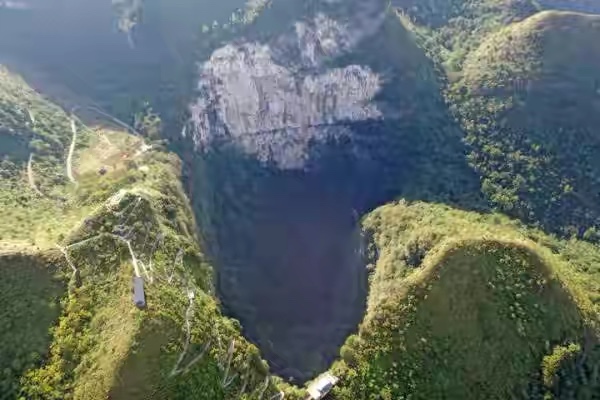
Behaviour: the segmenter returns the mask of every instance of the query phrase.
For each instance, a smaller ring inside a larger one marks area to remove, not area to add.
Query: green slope
[[[501,216],[484,216],[433,204],[400,202],[382,207],[369,215],[364,222],[365,231],[372,237],[370,249],[374,260],[368,310],[357,336],[350,337],[341,351],[343,360],[332,368],[343,380],[335,394],[338,399],[414,399],[453,398],[469,399],[542,398],[588,398],[600,388],[598,333],[599,311],[597,291],[600,284],[600,271],[596,263],[600,254],[593,246],[579,242],[562,242],[537,231],[529,230]],[[569,352],[562,347],[572,345]]]
[[[539,5],[536,0],[431,0],[427,1],[409,0],[395,0],[390,3],[415,24],[415,28],[423,37],[423,46],[429,50],[431,56],[446,68],[451,78],[462,70],[466,56],[475,49],[487,35],[511,23],[523,20],[539,11]]]
[[[192,213],[180,184],[180,162],[174,155],[146,146],[142,138],[98,127],[87,127],[75,119],[77,134],[73,155],[69,157],[72,135],[71,120],[67,114],[30,89],[22,80],[3,69],[1,73],[0,140],[18,147],[22,151],[3,155],[1,212],[3,217],[0,245],[0,276],[3,310],[0,323],[13,328],[1,337],[0,352],[2,356],[1,399],[111,399],[188,398],[192,393],[197,399],[270,398],[277,394],[278,390],[256,348],[241,337],[239,324],[221,315],[212,287],[212,270],[199,247]],[[133,306],[131,290],[136,263],[138,272],[145,280],[147,308],[142,311]],[[34,161],[34,184],[29,180],[28,163],[30,153]],[[73,183],[65,177],[68,159],[72,159]]]
[[[600,49],[597,42],[600,16],[552,10],[539,11],[541,5],[534,1],[522,0],[460,0],[447,3],[399,1],[392,3],[401,10],[407,25],[415,32],[420,44],[436,62],[447,78],[446,97],[448,104],[462,124],[466,141],[470,147],[468,157],[470,164],[480,176],[484,196],[497,209],[561,235],[596,240],[600,214],[596,204],[600,190],[598,178],[600,165],[597,160],[598,143],[596,131],[599,121],[600,91]]]

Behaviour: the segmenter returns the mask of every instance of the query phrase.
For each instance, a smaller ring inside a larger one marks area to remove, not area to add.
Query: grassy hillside
[[[3,221],[0,244],[0,285],[3,308],[0,325],[12,328],[1,335],[0,349],[2,373],[0,383],[2,399],[111,399],[188,398],[192,393],[197,399],[270,398],[277,395],[278,389],[257,349],[241,337],[239,323],[221,315],[212,287],[212,270],[199,248],[193,216],[180,184],[180,163],[176,157],[144,143],[144,139],[100,127],[87,127],[31,90],[22,80],[3,69],[0,76],[0,132],[1,148],[10,150],[3,155],[1,184]],[[133,305],[131,291],[133,275],[144,277],[147,307],[141,311]]]
[[[596,131],[599,122],[600,98],[600,47],[596,38],[600,33],[600,16],[550,11],[537,14],[519,23],[511,25],[490,36],[467,58],[462,79],[454,85],[451,97],[461,116],[471,148],[470,161],[482,177],[483,191],[494,204],[504,211],[557,232],[597,240],[596,230],[600,221],[600,210],[596,205],[600,191],[600,165],[597,158],[598,142]]]
[[[484,216],[433,204],[400,202],[382,207],[364,219],[364,227],[372,238],[370,250],[373,261],[368,311],[357,336],[350,337],[341,351],[343,360],[332,369],[343,378],[335,393],[337,399],[459,398],[463,399],[548,398],[592,398],[600,387],[598,333],[600,271],[597,262],[600,253],[593,246],[577,241],[563,242],[536,231],[528,230],[504,217],[496,215]]]

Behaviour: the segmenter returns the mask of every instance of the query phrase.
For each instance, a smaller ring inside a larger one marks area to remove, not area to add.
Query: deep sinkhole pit
[[[355,330],[362,317],[366,292],[361,247],[361,237],[355,213],[346,199],[336,193],[327,193],[326,189],[313,182],[295,182],[290,179],[282,179],[264,194],[264,202],[254,212],[252,234],[239,240],[246,240],[247,254],[239,268],[225,268],[220,271],[219,288],[227,308],[240,319],[249,338],[260,346],[276,373],[285,378],[306,379],[326,368],[337,354],[339,348],[349,333]],[[234,235],[230,240],[238,240]]]
[[[205,177],[197,179],[192,198],[199,225],[216,270],[218,295],[227,314],[239,320],[246,337],[258,346],[274,373],[287,380],[299,383],[309,380],[328,368],[338,356],[340,348],[347,337],[357,330],[364,314],[368,289],[364,239],[360,224],[360,216],[368,206],[364,193],[375,193],[366,182],[374,182],[363,169],[346,165],[350,160],[334,161],[328,166],[311,171],[281,171],[253,162],[234,161],[221,153],[204,162],[201,168],[196,165],[196,172]]]

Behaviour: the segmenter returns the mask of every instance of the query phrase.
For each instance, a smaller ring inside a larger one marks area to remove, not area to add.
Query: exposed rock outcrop
[[[385,10],[383,2],[372,0],[341,5],[324,2],[314,15],[294,24],[284,33],[264,43],[248,42],[229,44],[215,51],[209,60],[201,66],[199,85],[200,96],[191,108],[194,142],[197,148],[206,148],[216,141],[230,142],[262,161],[271,161],[283,169],[302,168],[309,157],[309,146],[329,139],[352,135],[351,124],[358,121],[379,120],[385,117],[375,99],[383,84],[383,79],[368,66],[358,65],[336,65],[336,60],[352,51],[359,43],[377,32],[384,20]]]

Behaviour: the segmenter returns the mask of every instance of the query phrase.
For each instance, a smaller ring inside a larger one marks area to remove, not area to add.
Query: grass
[[[597,351],[600,309],[596,292],[600,274],[596,261],[599,251],[592,246],[576,253],[565,249],[572,247],[587,247],[586,243],[560,240],[531,229],[500,215],[482,215],[433,204],[400,202],[381,207],[365,218],[364,226],[371,239],[370,251],[373,260],[368,310],[357,336],[351,337],[340,351],[343,358],[332,370],[343,378],[334,394],[336,399],[363,398],[367,399],[498,398],[537,398],[544,395],[554,395],[557,390],[542,383],[544,359],[553,353],[555,346],[577,344],[593,355]],[[581,371],[586,380],[577,380],[576,374],[569,375],[576,394],[595,390],[600,384],[591,367],[595,359]],[[550,375],[563,377],[569,373],[553,371]]]
[[[54,245],[66,224],[74,224],[88,210],[84,205],[79,204],[66,180],[64,162],[71,134],[70,119],[64,111],[48,102],[30,88],[17,76],[0,66],[0,146],[9,150],[3,157],[3,173],[0,182],[0,202],[4,215],[4,223],[0,232],[0,241],[9,242],[20,242],[27,241],[30,248],[46,249]],[[27,161],[31,155],[31,168],[34,182],[39,188],[43,195],[39,194],[29,183],[27,173]],[[84,134],[80,144],[84,144],[89,138]]]
[[[600,166],[596,155],[599,145],[595,132],[599,122],[600,101],[598,95],[600,48],[597,41],[599,15],[550,10],[540,11],[542,3],[536,1],[480,0],[459,0],[450,2],[401,0],[391,3],[401,11],[403,23],[415,34],[417,42],[435,62],[446,79],[446,102],[461,124],[468,149],[468,162],[481,177],[481,191],[488,203],[497,210],[562,236],[598,241],[599,219]]]
[[[424,2],[412,0],[397,0],[391,3],[400,10],[404,17],[412,22],[413,29],[423,36],[423,45],[429,50],[429,54],[443,66],[451,77],[461,74],[465,60],[470,53],[477,48],[486,37],[511,23],[522,20],[536,13],[539,9],[535,0],[512,1],[508,0],[435,0]]]
[[[155,153],[144,160],[149,172],[122,190],[119,201],[110,200],[94,213],[89,214],[84,223],[71,230],[65,241],[71,261],[79,270],[79,284],[74,284],[66,301],[66,310],[54,331],[53,344],[48,361],[40,368],[31,370],[25,375],[23,388],[29,397],[93,399],[109,396],[113,398],[177,398],[191,392],[204,393],[207,399],[230,398],[243,391],[258,393],[268,373],[255,347],[247,343],[240,335],[238,326],[220,314],[215,300],[210,294],[212,286],[211,271],[195,241],[192,220],[176,176],[168,167],[156,161],[161,158]],[[142,313],[132,305],[130,291],[133,269],[127,245],[114,237],[115,228],[124,227],[132,230],[129,237],[134,253],[147,268],[153,267],[149,275],[145,275],[148,308]],[[185,318],[188,311],[190,290],[195,294],[189,320],[190,332],[188,337]],[[183,369],[199,354],[204,355],[186,371],[172,374],[173,370]],[[231,379],[229,386],[223,388],[224,374]],[[234,342],[231,360],[227,356],[230,344]],[[267,392],[275,390],[274,383],[264,388]],[[178,365],[179,356],[187,348],[186,355]]]

